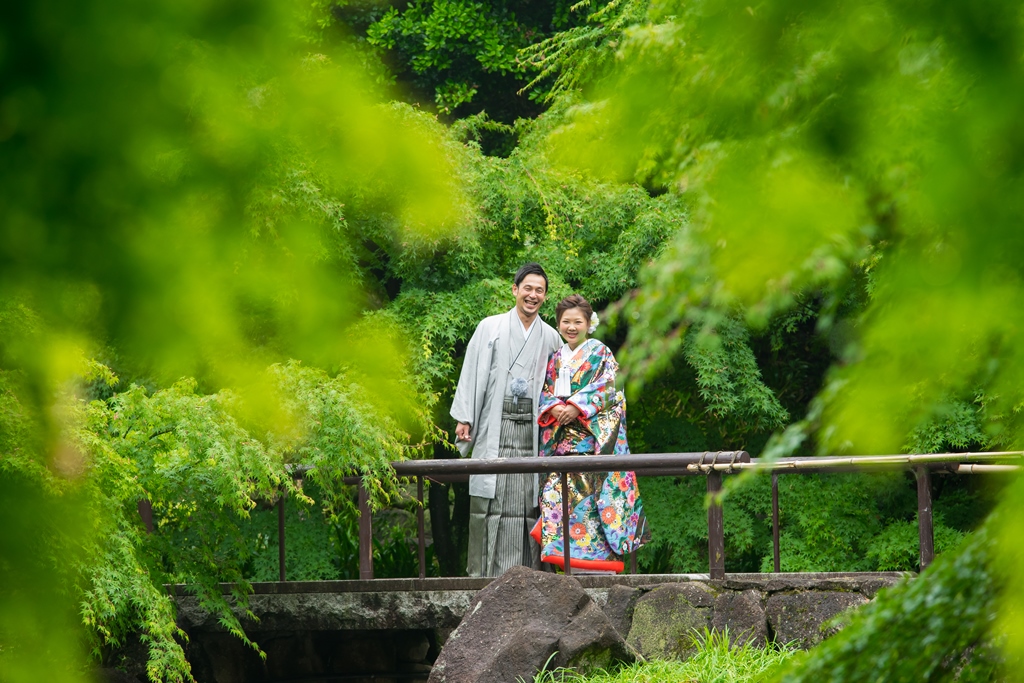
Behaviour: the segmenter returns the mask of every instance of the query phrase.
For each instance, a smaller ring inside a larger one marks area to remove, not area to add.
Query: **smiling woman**
[[[571,295],[557,305],[556,314],[559,330],[566,342],[549,360],[540,406],[541,456],[629,454],[625,422],[625,397],[615,386],[615,376],[618,366],[610,349],[598,340],[587,338],[593,312],[590,303],[580,295]],[[543,487],[540,499],[540,517],[531,534],[540,545],[542,561],[564,568],[564,540],[562,536],[562,495],[568,495],[570,502],[570,566],[577,569],[621,572],[624,567],[622,557],[647,542],[649,534],[634,472],[568,473],[568,494],[563,493],[559,473],[551,474]]]
[[[583,306],[576,306],[563,311],[558,317],[558,328],[561,335],[573,351],[586,339],[592,313],[588,304],[585,311]]]

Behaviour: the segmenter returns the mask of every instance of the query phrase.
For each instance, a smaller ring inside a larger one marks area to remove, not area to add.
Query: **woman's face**
[[[578,308],[572,308],[563,312],[558,324],[560,333],[563,338],[567,342],[571,349],[577,348],[586,338],[589,325],[589,321],[584,315],[583,311]]]

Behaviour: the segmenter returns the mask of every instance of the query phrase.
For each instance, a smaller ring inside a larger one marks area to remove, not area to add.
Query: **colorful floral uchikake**
[[[553,355],[549,363],[540,405],[541,457],[592,454],[629,454],[625,423],[625,398],[615,387],[616,362],[612,353],[603,343],[589,338],[573,353],[565,347]],[[621,572],[624,568],[622,557],[638,548],[650,539],[635,476],[633,472],[571,473],[567,476],[570,514],[570,560],[572,568]],[[562,539],[562,494],[559,474],[553,472],[544,484],[540,498],[541,516],[531,534],[541,546],[542,561],[564,568],[564,555]],[[571,404],[580,410],[579,419],[560,427],[551,412],[553,406]],[[564,362],[571,374],[571,395],[564,398],[555,397],[554,383]]]

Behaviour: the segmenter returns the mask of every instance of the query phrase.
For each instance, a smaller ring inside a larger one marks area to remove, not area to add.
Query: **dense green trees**
[[[472,2],[461,0],[418,0],[411,3],[394,3],[390,7],[352,17],[349,2],[338,2],[330,11],[356,31],[365,30],[365,38],[392,66],[393,73],[403,84],[411,86],[443,115],[463,117],[485,110],[492,119],[509,124],[518,119],[536,116],[542,109],[536,102],[543,94],[548,83],[527,93],[522,88],[534,81],[531,65],[520,53],[548,38],[601,17],[604,3],[574,3],[563,1],[515,3],[502,1]]]

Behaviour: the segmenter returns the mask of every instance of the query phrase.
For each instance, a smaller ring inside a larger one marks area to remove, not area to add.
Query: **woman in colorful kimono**
[[[624,395],[615,386],[616,361],[610,349],[598,340],[587,338],[598,322],[590,304],[581,296],[572,294],[555,307],[558,330],[566,343],[550,358],[539,406],[540,456],[628,454],[629,450],[626,435]],[[649,535],[634,472],[590,473],[569,473],[568,478],[570,521],[570,562],[573,569],[614,572],[623,571],[623,556],[647,542]],[[541,561],[565,568],[562,541],[562,512],[560,475],[552,473],[540,492],[540,518],[531,535],[541,546]]]

